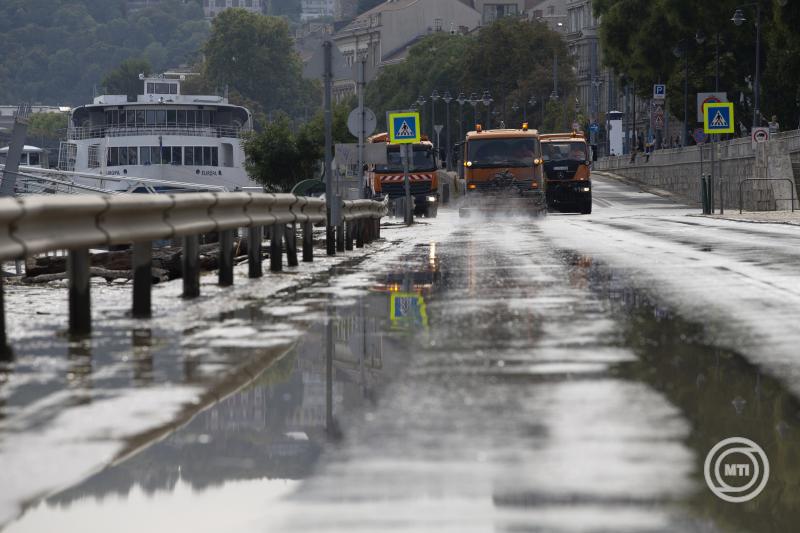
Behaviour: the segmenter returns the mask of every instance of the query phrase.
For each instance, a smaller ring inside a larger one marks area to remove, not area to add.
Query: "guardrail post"
[[[351,220],[346,222],[345,245],[345,249],[348,251],[352,251],[354,247],[354,239],[353,230],[354,222],[355,221]]]
[[[379,239],[381,238],[381,234],[380,230],[381,226],[380,227],[381,221],[380,217],[379,219],[378,217],[376,220],[375,218],[376,238]]]
[[[355,221],[355,225],[354,229],[356,236],[356,248],[364,248],[364,225],[363,220],[359,219]]]
[[[296,227],[294,223],[284,226],[287,256],[287,266],[294,267],[298,266],[297,246]]]
[[[254,279],[259,278],[263,276],[262,261],[262,248],[263,230],[261,226],[250,226],[248,229],[248,262],[249,278]]]
[[[183,288],[183,298],[195,298],[200,296],[200,283],[199,279],[200,275],[199,258],[199,235],[188,235],[183,238],[182,268]]]
[[[7,343],[4,296],[4,277],[2,272],[0,272],[0,361],[8,361],[10,358],[10,349]]]
[[[69,250],[67,262],[69,281],[69,333],[75,335],[87,335],[91,333],[91,309],[90,286],[90,255],[88,249]]]
[[[234,282],[233,275],[234,260],[233,239],[233,230],[223,230],[219,232],[219,273],[218,284],[221,286],[232,286]]]
[[[270,247],[270,270],[273,272],[278,272],[282,271],[282,240],[283,228],[281,224],[275,224],[271,226]]]
[[[313,222],[308,221],[303,224],[303,241],[302,245],[303,251],[303,262],[313,262]]]
[[[132,250],[133,290],[133,301],[132,314],[133,318],[150,318],[152,315],[151,294],[152,286],[152,242],[149,241],[133,243]]]
[[[334,227],[328,223],[326,226],[326,250],[328,256],[335,256],[336,254],[335,231]]]
[[[345,223],[343,220],[336,228],[336,252],[345,252],[345,237],[344,233],[345,227]]]

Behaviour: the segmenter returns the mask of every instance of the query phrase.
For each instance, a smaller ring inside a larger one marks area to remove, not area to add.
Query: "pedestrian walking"
[[[776,115],[772,115],[771,121],[768,124],[769,132],[770,136],[774,135],[778,133],[779,133],[780,127]]]

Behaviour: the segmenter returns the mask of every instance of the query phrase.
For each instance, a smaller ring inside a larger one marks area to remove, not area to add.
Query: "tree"
[[[203,47],[205,61],[202,66],[203,76],[208,84],[219,87],[227,86],[236,91],[244,97],[257,103],[260,111],[267,113],[281,111],[297,116],[315,97],[314,85],[302,78],[300,57],[294,50],[288,24],[285,19],[251,13],[243,9],[228,9],[217,15],[212,24],[211,36]]]
[[[150,63],[144,59],[129,59],[124,61],[115,69],[110,72],[103,78],[102,84],[108,94],[127,94],[129,99],[135,99],[137,94],[142,94],[143,88],[143,83],[140,79],[140,74],[149,75],[151,71]]]
[[[542,23],[509,17],[498,20],[474,36],[452,35],[440,32],[426,37],[411,48],[406,62],[385,67],[378,78],[367,87],[367,101],[383,123],[386,110],[409,109],[421,94],[428,101],[422,110],[423,131],[430,134],[430,96],[435,88],[441,94],[448,90],[454,99],[462,90],[467,98],[474,92],[480,99],[487,90],[493,99],[492,108],[500,112],[499,119],[508,121],[516,119],[511,107],[515,103],[520,107],[534,95],[540,102],[551,93],[553,80],[553,59],[557,57],[559,63],[558,78],[560,95],[564,100],[573,93],[575,82],[572,67],[573,61],[561,37]],[[473,111],[470,105],[463,106],[464,116],[460,118],[455,104],[451,104],[451,128],[457,132],[459,120],[472,127]],[[444,114],[443,104],[440,100],[437,104],[437,122],[443,123]],[[480,103],[476,114],[480,123],[486,108]]]
[[[321,110],[308,122],[301,125],[296,133],[292,128],[291,122],[286,114],[278,113],[276,119],[264,125],[245,139],[244,147],[247,158],[247,171],[252,178],[272,191],[287,192],[300,181],[317,177],[320,162],[324,156],[324,117]],[[352,102],[336,105],[333,110],[333,143],[346,143],[357,141],[348,131],[347,120]]]
[[[28,136],[35,138],[39,138],[52,141],[59,141],[65,138],[68,122],[68,114],[64,113],[35,113],[30,116],[28,124]]]

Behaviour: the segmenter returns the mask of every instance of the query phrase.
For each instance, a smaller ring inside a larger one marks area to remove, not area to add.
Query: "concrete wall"
[[[689,205],[700,205],[700,176],[711,174],[712,150],[716,149],[715,164],[716,197],[723,196],[726,208],[739,208],[739,188],[741,183],[744,208],[750,210],[790,209],[792,195],[798,208],[796,188],[788,182],[742,182],[748,178],[787,178],[796,184],[800,181],[800,176],[795,177],[793,166],[800,167],[800,130],[777,135],[760,149],[759,153],[753,150],[750,139],[738,139],[701,147],[695,146],[678,149],[655,151],[648,159],[642,154],[637,155],[635,163],[631,163],[630,156],[611,157],[598,160],[593,168],[600,171],[608,171],[635,180],[651,187],[663,189],[671,192]],[[719,180],[722,176],[722,187],[720,192]]]

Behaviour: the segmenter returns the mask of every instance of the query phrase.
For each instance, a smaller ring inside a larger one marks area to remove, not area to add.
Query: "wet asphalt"
[[[242,389],[201,412],[176,431],[80,483],[34,504],[3,531],[365,531],[531,532],[536,531],[791,531],[800,520],[800,465],[796,425],[800,420],[800,405],[780,381],[765,374],[739,353],[708,340],[708,323],[695,322],[599,259],[564,247],[528,218],[460,220],[455,211],[443,209],[436,221],[421,221],[416,246],[374,267],[359,261],[336,267],[333,276],[358,277],[363,291],[329,291],[323,281],[281,293],[285,316],[264,314],[258,301],[225,316],[240,325],[272,323],[276,330],[293,314],[292,325],[304,331],[287,352]],[[773,462],[771,481],[759,498],[743,506],[724,503],[708,491],[701,472],[706,453],[718,440],[737,433],[758,440]],[[618,189],[609,186],[607,201],[600,186],[596,207],[610,209]]]

